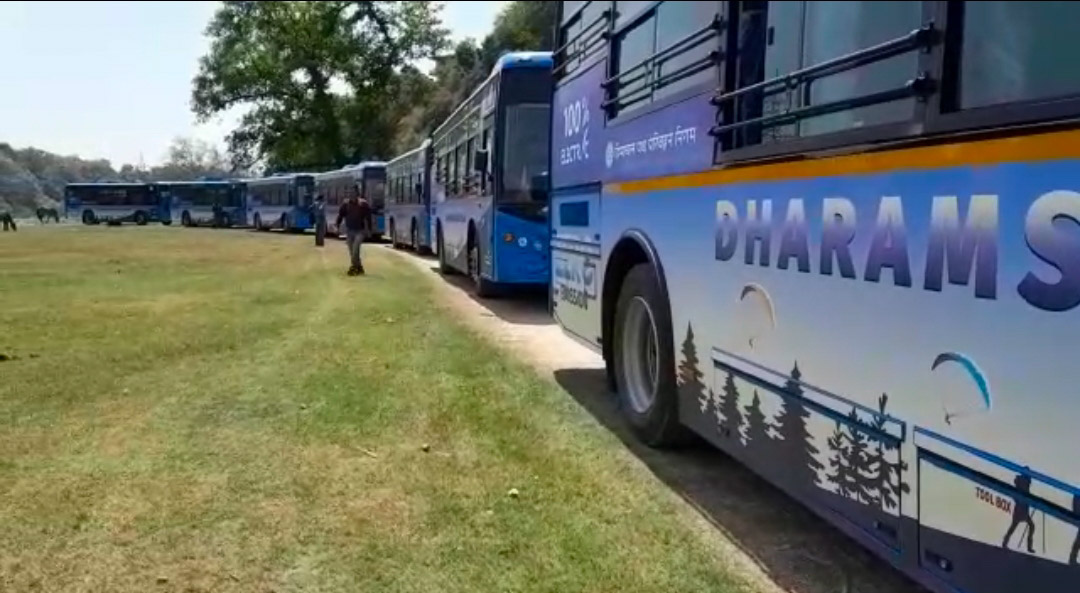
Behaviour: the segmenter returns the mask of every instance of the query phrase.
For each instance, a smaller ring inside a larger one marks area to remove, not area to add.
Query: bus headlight
[[[504,242],[509,243],[513,243],[514,239],[514,235],[512,233],[508,232],[503,235]]]

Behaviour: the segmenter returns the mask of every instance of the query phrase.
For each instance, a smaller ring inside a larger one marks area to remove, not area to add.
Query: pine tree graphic
[[[900,494],[910,492],[910,486],[903,482],[903,474],[908,470],[908,464],[901,460],[892,463],[890,460],[897,448],[895,444],[877,440],[876,446],[871,458],[872,473],[873,477],[868,487],[877,494],[876,503],[886,509],[894,509],[898,507]],[[883,393],[878,400],[878,406],[879,412],[872,417],[871,426],[876,429],[883,432],[887,421],[886,407],[888,400],[887,394]]]
[[[849,456],[849,437],[839,421],[837,421],[832,434],[827,440],[827,446],[832,455],[829,459],[829,470],[826,477],[836,488],[838,494],[847,498],[853,497],[855,490],[854,480],[848,460]]]
[[[791,373],[791,378],[785,384],[784,388],[789,396],[783,398],[781,411],[776,418],[775,427],[781,439],[775,444],[776,450],[780,455],[780,459],[788,471],[787,477],[796,484],[804,487],[819,484],[819,471],[825,468],[817,458],[818,450],[813,443],[813,438],[807,427],[807,421],[810,415],[802,402],[803,390],[800,383],[801,373],[796,362]]]
[[[894,509],[898,507],[900,494],[910,492],[910,486],[902,481],[909,464],[900,460],[890,461],[897,448],[894,444],[872,437],[863,427],[885,433],[887,418],[886,410],[888,395],[883,393],[878,402],[879,411],[873,415],[869,422],[863,419],[854,407],[849,415],[850,424],[844,426],[837,422],[833,433],[826,442],[831,453],[826,480],[834,485],[838,494],[847,498],[885,509]]]
[[[851,497],[857,501],[869,504],[877,504],[877,492],[873,490],[874,473],[874,464],[870,452],[870,439],[865,431],[859,429],[863,422],[854,408],[849,415],[852,423],[849,428],[849,443],[846,462],[848,467],[851,485]]]
[[[710,397],[703,380],[704,376],[699,367],[699,361],[697,355],[692,325],[688,323],[686,336],[683,342],[681,350],[683,359],[678,368],[678,385],[682,401],[687,401],[691,398],[697,399],[701,413],[706,413],[710,405]]]
[[[722,391],[714,400],[714,410],[720,434],[727,438],[739,435],[742,422],[742,415],[738,405],[739,393],[735,383],[733,374],[729,371],[726,376],[725,382]]]
[[[769,428],[765,417],[761,409],[761,403],[759,395],[756,388],[753,393],[752,403],[746,408],[746,418],[744,439],[746,447],[760,450],[765,448],[770,443]]]

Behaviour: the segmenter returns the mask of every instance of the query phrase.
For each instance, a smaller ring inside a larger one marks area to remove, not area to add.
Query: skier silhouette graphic
[[[1014,532],[1021,524],[1025,525],[1027,552],[1035,553],[1034,545],[1035,525],[1031,515],[1030,506],[1025,498],[1017,495],[1014,499],[1012,522],[1003,539],[1002,547],[1007,549]],[[1020,474],[1014,480],[1014,485],[1021,495],[1030,494],[1031,476]]]

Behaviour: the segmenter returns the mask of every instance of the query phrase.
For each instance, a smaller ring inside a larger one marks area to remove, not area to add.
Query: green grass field
[[[712,539],[620,443],[559,388],[504,356],[431,303],[437,297],[430,281],[383,249],[366,247],[368,277],[346,278],[344,247],[335,241],[318,251],[309,237],[155,228],[51,228],[0,234],[0,353],[18,358],[0,363],[0,591],[346,592],[358,591],[749,592],[719,555]]]

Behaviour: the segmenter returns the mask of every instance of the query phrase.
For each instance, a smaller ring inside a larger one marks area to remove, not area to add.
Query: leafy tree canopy
[[[399,116],[392,107],[403,65],[431,55],[444,46],[446,34],[438,19],[439,5],[431,2],[315,1],[289,2],[228,1],[217,11],[206,31],[211,40],[210,52],[201,59],[192,94],[193,109],[203,121],[231,108],[245,108],[238,127],[228,138],[235,165],[247,167],[262,159],[271,168],[324,168],[340,166],[388,151],[387,133]]]

